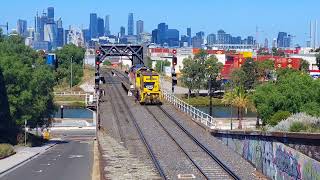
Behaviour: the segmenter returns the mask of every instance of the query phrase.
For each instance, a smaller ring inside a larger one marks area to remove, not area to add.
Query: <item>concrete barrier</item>
[[[268,177],[272,179],[285,179],[289,180],[293,179],[320,180],[320,140],[320,134],[294,133],[272,132],[273,133],[254,131],[231,131],[215,130],[210,133],[216,137],[255,166],[260,171]]]

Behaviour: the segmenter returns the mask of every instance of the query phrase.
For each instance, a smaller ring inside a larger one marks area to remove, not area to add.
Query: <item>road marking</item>
[[[41,170],[37,170],[39,171],[35,171],[33,172],[41,173],[43,171]]]
[[[47,164],[41,164],[39,165],[44,165],[48,166],[52,165],[49,163]]]
[[[69,158],[71,159],[74,158],[81,158],[85,156],[81,155],[69,155],[68,159]]]
[[[195,179],[196,178],[194,174],[178,174],[178,179]]]

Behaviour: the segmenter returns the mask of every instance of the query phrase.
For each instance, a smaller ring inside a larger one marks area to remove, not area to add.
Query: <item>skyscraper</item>
[[[247,39],[247,44],[252,45],[254,44],[254,37],[252,36],[248,36]]]
[[[214,45],[216,42],[216,35],[212,33],[213,34],[209,34],[207,37],[207,44],[210,45]]]
[[[97,22],[98,30],[98,37],[104,36],[105,29],[104,25],[104,21],[103,18],[98,18]]]
[[[158,29],[154,29],[152,32],[152,36],[151,41],[152,43],[159,44],[158,37]]]
[[[44,30],[44,41],[45,41],[49,42],[52,48],[55,49],[57,46],[57,27],[55,23],[47,23],[46,25],[45,23]]]
[[[27,22],[28,21],[19,19],[17,22],[17,33],[23,37],[27,37],[28,35],[27,26]]]
[[[56,21],[57,27],[58,28],[63,28],[62,19],[60,18]]]
[[[139,34],[142,33],[144,30],[144,22],[142,20],[138,20],[136,23],[136,29],[137,33],[136,31],[137,35],[141,35]]]
[[[54,21],[54,7],[48,7],[47,10],[48,22],[53,23]]]
[[[277,44],[278,48],[286,48],[290,47],[291,41],[290,35],[288,36],[289,35],[285,32],[279,32],[278,35],[277,40]]]
[[[191,28],[187,28],[187,36],[191,37]]]
[[[120,28],[120,37],[126,36],[125,35],[125,28],[126,27],[122,26]]]
[[[90,33],[90,38],[97,38],[98,34],[98,25],[97,14],[95,13],[91,13],[90,16],[90,25],[89,29]]]
[[[219,30],[217,33],[217,43],[220,44],[225,44],[226,42],[226,34],[224,30]]]
[[[168,43],[169,47],[175,47],[179,46],[179,31],[176,29],[168,29],[166,33],[166,42]]]
[[[162,45],[167,42],[166,34],[168,30],[168,25],[165,24],[165,23],[162,23],[158,24],[158,29],[157,33],[158,37],[157,36],[158,44]]]
[[[264,44],[264,48],[268,48],[269,46],[268,42],[268,38],[265,38]]]
[[[187,28],[188,44],[189,48],[192,44],[192,35],[191,28]]]
[[[134,33],[134,24],[133,13],[129,13],[128,18],[128,35],[133,35]]]
[[[106,15],[105,20],[105,35],[107,36],[111,35],[110,28],[110,16],[108,15]]]

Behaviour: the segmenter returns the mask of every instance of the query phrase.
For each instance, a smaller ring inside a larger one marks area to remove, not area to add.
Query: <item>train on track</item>
[[[137,66],[132,66],[129,71],[129,79],[131,86],[130,88],[134,95],[140,103],[141,104],[150,104],[154,105],[162,103],[161,98],[160,82],[160,78],[159,74],[152,69],[144,66],[135,65]]]

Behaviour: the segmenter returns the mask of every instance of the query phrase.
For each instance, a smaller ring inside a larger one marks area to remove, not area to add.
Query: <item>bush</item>
[[[307,113],[299,113],[291,115],[289,118],[278,123],[276,126],[269,128],[269,131],[283,131],[302,132],[300,131],[309,132],[320,132],[320,119],[306,114]]]
[[[4,158],[11,155],[15,153],[12,145],[8,144],[0,144],[0,159]]]
[[[281,121],[287,119],[291,114],[290,112],[286,111],[279,111],[275,113],[267,123],[268,124],[272,126],[278,125],[277,124]]]
[[[299,122],[293,122],[290,127],[289,130],[291,132],[298,132],[305,131],[307,130],[307,126],[305,125],[303,124],[305,123]]]

